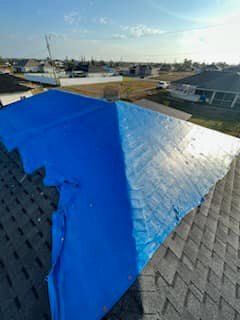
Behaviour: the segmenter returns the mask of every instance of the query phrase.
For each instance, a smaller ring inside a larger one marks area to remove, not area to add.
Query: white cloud
[[[102,17],[99,19],[99,23],[102,24],[107,24],[108,23],[108,19],[106,17]]]
[[[64,19],[65,23],[72,25],[76,24],[80,22],[81,18],[78,12],[77,11],[73,11],[69,13],[64,15]]]
[[[94,19],[94,23],[95,22],[99,24],[106,25],[110,23],[111,21],[109,18],[105,17],[102,17]]]
[[[76,33],[80,35],[83,34],[81,35],[85,34],[88,34],[89,32],[89,30],[88,29],[80,28],[75,28],[71,30],[72,33]]]
[[[112,38],[115,39],[121,39],[119,40],[124,39],[125,39],[128,37],[124,34],[113,34]]]
[[[152,28],[142,24],[137,24],[139,25],[127,26],[121,26],[121,29],[126,32],[127,32],[128,35],[135,38],[139,38],[141,37],[155,35],[159,35],[164,33],[164,31],[158,28]]]

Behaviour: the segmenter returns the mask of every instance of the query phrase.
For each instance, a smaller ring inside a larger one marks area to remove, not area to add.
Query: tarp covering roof
[[[78,318],[87,319],[101,319],[111,308],[132,283],[167,236],[190,210],[200,204],[211,187],[225,175],[234,157],[240,150],[240,144],[238,139],[123,102],[112,103],[54,90],[11,105],[0,112],[0,137],[9,150],[18,148],[23,160],[25,171],[29,173],[44,165],[46,171],[45,184],[57,186],[60,193],[59,207],[53,218],[53,239],[52,268],[49,278],[49,293],[53,319],[70,320]]]

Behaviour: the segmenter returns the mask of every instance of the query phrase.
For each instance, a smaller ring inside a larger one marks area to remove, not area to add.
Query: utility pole
[[[46,45],[48,52],[51,64],[52,64],[53,71],[54,77],[56,84],[58,83],[57,75],[55,69],[55,67],[52,57],[51,49],[49,39],[50,41],[50,35],[49,37],[46,33],[45,37]]]

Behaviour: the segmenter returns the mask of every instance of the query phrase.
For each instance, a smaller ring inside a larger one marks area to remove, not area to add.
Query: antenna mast
[[[57,80],[57,74],[56,76],[55,66],[52,58],[52,54],[49,39],[50,41],[50,35],[49,37],[46,33],[45,35],[46,46],[48,51],[48,52],[51,64],[52,64],[53,72],[56,84],[58,83]]]

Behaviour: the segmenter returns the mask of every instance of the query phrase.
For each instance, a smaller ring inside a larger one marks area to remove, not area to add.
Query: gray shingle
[[[191,85],[196,86],[199,88],[206,89],[229,91],[240,92],[240,77],[238,73],[236,72],[228,72],[210,71],[206,71],[186,78],[175,81],[174,83],[179,84],[187,84]]]
[[[58,195],[55,188],[47,188],[43,186],[42,182],[44,174],[43,170],[39,170],[29,177],[24,174],[19,156],[17,152],[7,153],[3,146],[0,144],[0,250],[1,254],[0,259],[0,319],[27,320],[37,319],[44,320],[50,319],[50,312],[49,307],[46,277],[49,271],[51,255],[51,216],[58,201]],[[47,199],[40,194],[42,190],[50,195]],[[40,212],[40,204],[45,207],[44,211]],[[41,221],[38,220],[41,215]]]
[[[240,253],[239,244],[240,230],[239,226],[240,220],[240,158],[233,162],[232,167],[228,174],[210,191],[202,205],[188,214],[155,254],[142,274],[156,275],[154,285],[158,291],[155,313],[151,315],[150,319],[165,319],[169,320],[176,319],[193,320],[200,319],[204,320],[211,319],[240,319]],[[138,319],[144,319],[144,310],[150,310],[143,304],[148,303],[146,296],[149,292],[145,291],[141,307],[143,312]],[[124,316],[117,319],[125,320],[131,319],[125,311]],[[122,302],[121,309],[126,311],[126,306]]]

